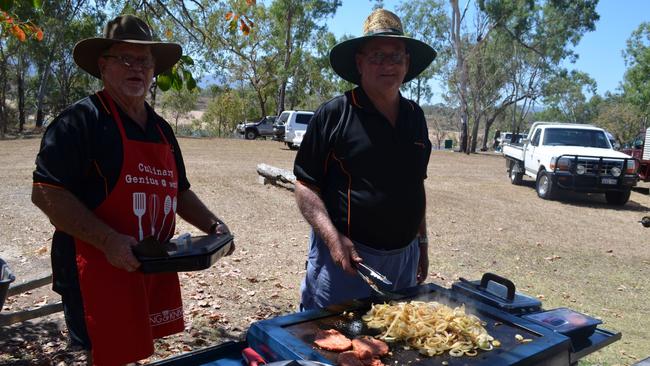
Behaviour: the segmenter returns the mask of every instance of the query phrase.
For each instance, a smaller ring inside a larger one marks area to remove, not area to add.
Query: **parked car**
[[[273,129],[273,134],[274,132],[273,140],[284,142],[285,130],[285,128],[284,123],[280,123],[277,119],[275,124],[274,122]]]
[[[504,143],[511,143],[509,142],[521,143],[529,136],[525,133],[519,133],[515,135],[513,132],[501,132],[496,138],[495,152],[501,152]]]
[[[302,111],[290,110],[282,112],[278,119],[278,123],[282,123],[284,127],[284,143],[291,149],[298,149],[301,143],[303,136],[314,113],[311,111]]]
[[[255,139],[259,137],[270,137],[274,136],[273,124],[276,120],[277,116],[266,116],[255,122],[245,122],[237,125],[237,129],[238,133],[244,136],[246,139],[251,140]]]
[[[625,144],[620,150],[620,151],[633,157],[638,160],[640,165],[639,170],[639,179],[645,182],[650,182],[650,144],[646,143],[650,140],[650,127],[647,130],[638,134],[635,139]]]
[[[521,184],[523,176],[526,175],[536,180],[536,189],[539,197],[545,199],[554,199],[558,189],[580,192],[604,193],[607,203],[614,205],[623,205],[629,200],[631,189],[638,182],[637,161],[628,155],[613,149],[604,129],[589,125],[547,122],[534,122],[528,135],[533,137],[521,143],[504,143],[503,152],[506,162],[506,167],[512,184]]]

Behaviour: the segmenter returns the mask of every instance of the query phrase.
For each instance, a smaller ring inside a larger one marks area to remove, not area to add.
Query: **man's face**
[[[377,38],[369,41],[363,45],[356,54],[356,62],[358,70],[361,75],[361,86],[365,89],[371,88],[383,91],[397,92],[403,81],[409,66],[410,59],[406,51],[404,42],[398,39],[384,38]]]
[[[111,92],[120,94],[125,97],[141,97],[145,96],[152,82],[155,63],[151,53],[150,46],[124,43],[117,43],[104,52],[98,61],[105,87]]]

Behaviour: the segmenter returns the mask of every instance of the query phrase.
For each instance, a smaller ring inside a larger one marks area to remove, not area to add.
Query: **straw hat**
[[[374,38],[387,38],[400,39],[404,41],[406,46],[407,51],[410,55],[410,63],[409,68],[402,83],[407,82],[418,76],[421,72],[425,70],[436,57],[436,51],[426,43],[404,35],[402,24],[398,16],[391,12],[384,9],[377,9],[368,16],[364,23],[363,30],[363,36],[344,41],[334,46],[330,52],[330,63],[333,69],[339,76],[348,81],[357,85],[360,85],[360,75],[357,69],[355,59],[355,55],[358,49],[364,42]]]
[[[151,46],[151,51],[155,61],[154,76],[160,74],[173,66],[180,58],[182,54],[182,49],[180,45],[175,43],[153,41],[151,30],[145,22],[136,16],[130,15],[123,15],[117,17],[109,22],[105,27],[101,38],[91,38],[85,39],[77,43],[73,50],[73,57],[76,64],[81,68],[96,78],[101,78],[99,67],[97,62],[102,52],[116,43],[128,43],[146,45]]]

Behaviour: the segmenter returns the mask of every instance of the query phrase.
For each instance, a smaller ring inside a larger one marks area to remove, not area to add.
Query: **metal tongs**
[[[375,281],[379,282],[384,286],[388,286],[392,288],[393,283],[384,275],[371,267],[363,263],[356,263],[357,271],[360,276],[369,286],[373,291],[382,297],[393,298],[398,297],[399,295],[386,290],[382,290]]]

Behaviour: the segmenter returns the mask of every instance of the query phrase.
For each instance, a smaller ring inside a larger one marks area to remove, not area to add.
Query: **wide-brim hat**
[[[97,61],[103,52],[114,44],[119,43],[126,43],[146,45],[151,46],[151,51],[155,61],[154,76],[155,76],[169,69],[178,62],[182,54],[182,47],[176,43],[154,41],[150,28],[144,21],[137,17],[132,15],[123,15],[115,18],[106,25],[103,32],[103,37],[99,38],[90,38],[79,41],[75,46],[73,50],[73,57],[76,64],[81,68],[96,78],[102,78]]]
[[[357,85],[360,85],[360,75],[356,65],[355,56],[359,47],[365,42],[375,38],[390,38],[404,40],[406,49],[410,56],[410,61],[409,68],[402,83],[405,83],[416,77],[429,66],[436,56],[436,52],[432,47],[425,43],[416,39],[404,35],[402,24],[398,16],[391,12],[384,9],[375,9],[368,17],[364,23],[362,36],[340,42],[331,49],[329,57],[332,68],[343,79]]]

